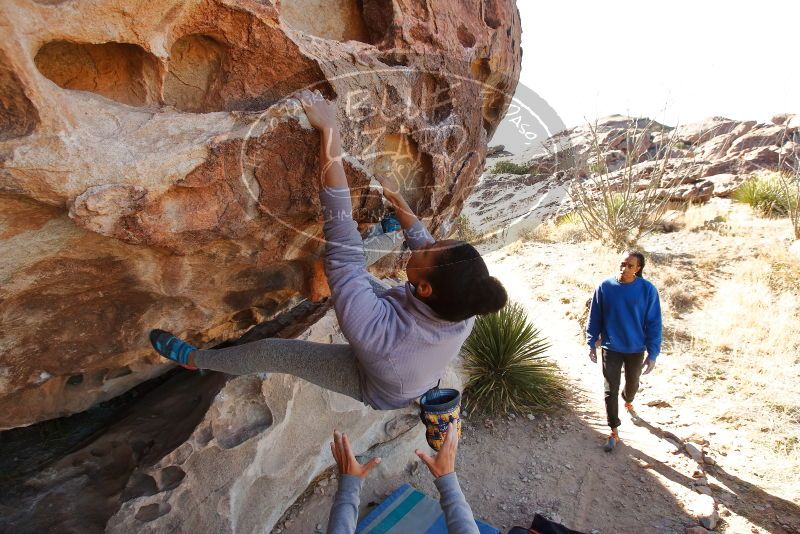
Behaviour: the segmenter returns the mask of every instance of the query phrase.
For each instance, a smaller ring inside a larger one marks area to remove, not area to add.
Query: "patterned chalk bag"
[[[447,431],[448,423],[453,422],[460,438],[461,435],[461,421],[460,416],[461,394],[457,389],[441,388],[437,386],[427,391],[420,399],[420,417],[426,428],[426,440],[432,449],[439,451],[444,442]]]

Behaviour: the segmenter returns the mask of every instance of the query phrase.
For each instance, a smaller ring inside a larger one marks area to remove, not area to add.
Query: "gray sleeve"
[[[360,478],[352,475],[344,474],[340,474],[339,477],[337,490],[331,510],[328,522],[327,531],[328,534],[354,534],[357,524],[360,493],[364,481]]]
[[[444,511],[447,528],[450,534],[479,534],[479,530],[473,516],[471,509],[462,492],[459,485],[456,473],[451,473],[435,479],[435,484],[440,493],[440,505]]]
[[[366,270],[364,250],[361,238],[358,232],[356,223],[352,218],[352,207],[348,189],[323,188],[320,193],[325,221],[323,227],[326,240],[325,270],[331,291],[334,308],[342,332],[351,344],[377,346],[384,344],[391,346],[397,341],[394,336],[402,334],[398,330],[395,310],[377,296],[370,281],[372,277]],[[371,362],[362,361],[365,365]]]
[[[421,248],[427,244],[436,242],[424,225],[418,220],[411,226],[404,231],[407,245],[412,250],[416,250]]]
[[[363,241],[364,253],[366,258],[365,261],[367,266],[370,266],[388,254],[400,248],[403,242],[404,237],[402,233],[398,231],[399,232],[381,233],[367,237]]]
[[[377,296],[381,296],[387,292],[391,287],[386,286],[382,281],[374,277],[370,277],[369,282]]]

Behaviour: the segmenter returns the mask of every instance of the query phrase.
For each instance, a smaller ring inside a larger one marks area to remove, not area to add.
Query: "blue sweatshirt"
[[[586,332],[588,345],[594,348],[599,336],[603,349],[624,353],[637,353],[646,351],[649,359],[655,360],[660,352],[662,337],[662,322],[659,296],[654,284],[638,276],[632,283],[622,283],[614,276],[602,282],[595,291],[592,299]]]
[[[474,317],[457,323],[440,318],[428,305],[415,296],[413,286],[409,283],[377,294],[374,287],[375,278],[367,272],[362,240],[352,216],[352,207],[349,189],[323,188],[320,193],[324,217],[324,233],[326,238],[325,269],[338,322],[356,357],[359,368],[363,401],[376,409],[394,409],[405,407],[435,385],[448,365],[458,354],[474,323]],[[413,226],[405,231],[406,242],[413,251],[434,240],[418,220]]]
[[[479,534],[479,530],[475,521],[471,510],[461,490],[455,472],[436,478],[435,484],[440,493],[440,505],[444,511],[447,528],[450,534]],[[339,476],[339,483],[330,514],[327,530],[327,534],[351,534],[355,532],[356,528],[360,494],[363,483],[362,479],[353,475],[343,474]]]

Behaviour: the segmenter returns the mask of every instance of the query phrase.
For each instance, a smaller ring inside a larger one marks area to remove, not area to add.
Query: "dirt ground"
[[[643,377],[634,416],[623,415],[622,444],[610,455],[600,449],[606,435],[602,375],[598,364],[590,363],[581,333],[585,304],[597,282],[614,273],[619,257],[594,242],[565,243],[536,240],[483,245],[490,271],[504,282],[511,296],[525,306],[530,319],[552,341],[551,357],[557,361],[575,393],[571,406],[555,413],[486,418],[468,414],[459,451],[458,476],[474,513],[504,531],[514,525],[527,526],[536,511],[586,533],[681,533],[696,525],[704,494],[713,496],[720,518],[714,531],[733,533],[800,533],[800,485],[797,480],[800,364],[797,351],[798,278],[800,259],[780,253],[791,243],[788,222],[757,219],[746,209],[723,201],[688,216],[681,231],[652,235],[641,243],[652,259],[645,273],[659,288],[664,306],[665,343],[654,373]],[[335,487],[333,474],[311,489],[274,532],[294,533],[324,531]],[[437,493],[428,472],[415,458],[408,458],[404,477],[368,477],[361,500],[363,514],[398,486],[407,482],[435,497]],[[764,260],[770,273],[767,295],[755,294],[760,286],[729,286],[758,267],[754,262]],[[748,332],[760,319],[734,315],[764,313],[771,322],[789,321],[762,339]],[[726,300],[740,289],[745,295],[741,310]],[[753,342],[737,345],[734,332]]]

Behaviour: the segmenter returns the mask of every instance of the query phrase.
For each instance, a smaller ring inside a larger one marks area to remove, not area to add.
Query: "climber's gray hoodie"
[[[406,406],[436,384],[449,362],[457,356],[474,323],[474,317],[457,323],[442,319],[427,305],[414,295],[414,288],[409,282],[378,295],[370,282],[371,275],[367,272],[362,241],[352,216],[352,207],[349,188],[322,188],[320,195],[324,214],[324,232],[326,240],[325,266],[336,314],[342,331],[352,347],[359,364],[363,401],[376,409],[394,409]],[[406,243],[413,250],[435,241],[421,223],[417,223],[405,231]]]

